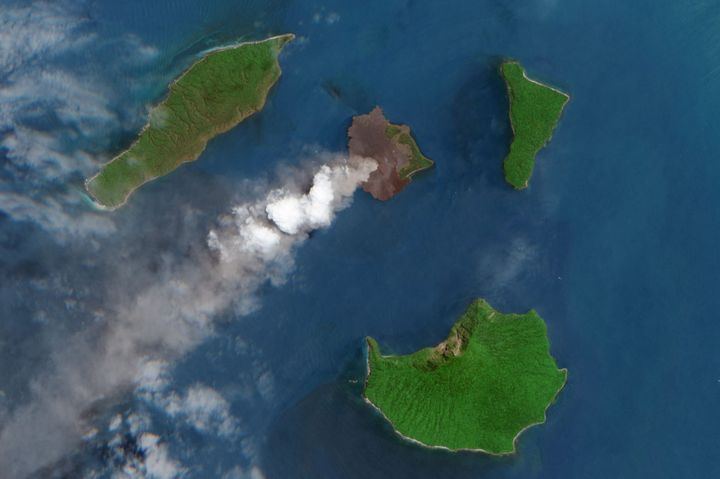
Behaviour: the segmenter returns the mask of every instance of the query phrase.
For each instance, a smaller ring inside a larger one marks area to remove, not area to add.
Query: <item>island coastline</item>
[[[455,449],[444,446],[430,445],[408,436],[399,431],[391,419],[387,417],[385,413],[367,397],[363,390],[362,397],[363,401],[372,407],[391,427],[394,433],[404,441],[417,445],[423,448],[446,451],[452,453],[468,452],[475,453],[484,454],[497,457],[505,457],[517,454],[517,443],[520,437],[524,432],[533,427],[544,424],[547,420],[547,411],[556,401],[561,391],[565,388],[567,381],[566,380],[546,407],[544,411],[544,416],[542,421],[533,423],[528,425],[517,433],[513,439],[513,450],[509,452],[494,452],[479,448],[459,448]],[[366,374],[364,382],[365,388],[372,372],[370,364],[369,351],[370,347],[367,337],[363,342],[363,349],[365,354]],[[569,373],[567,367],[558,369],[566,375]]]
[[[405,355],[383,355],[377,342],[371,337],[365,337],[364,348],[366,373],[362,395],[364,401],[374,407],[402,439],[432,449],[475,452],[496,456],[508,456],[516,453],[519,438],[528,428],[546,423],[549,408],[554,404],[567,382],[568,368],[558,368],[551,354],[547,328],[542,318],[533,310],[520,314],[499,312],[482,299],[476,299],[454,324],[446,340]],[[408,392],[397,395],[398,388]],[[382,369],[375,373],[374,364]],[[515,391],[511,396],[502,391]]]
[[[424,155],[417,144],[408,125],[391,123],[385,116],[383,110],[377,106],[368,113],[354,116],[347,132],[348,140],[348,150],[350,157],[354,156],[371,158],[378,162],[378,167],[362,185],[363,190],[378,200],[383,201],[389,200],[408,186],[416,173],[429,169],[434,166],[434,161]]]
[[[519,61],[509,58],[502,61],[498,67],[498,72],[505,82],[508,95],[508,116],[513,136],[512,144],[517,137],[517,132],[515,123],[512,116],[513,106],[513,99],[509,82],[504,71],[505,66],[511,64],[517,65],[521,69],[523,79],[528,82],[538,86],[544,89],[549,90],[564,97],[564,100],[560,107],[558,117],[545,141],[534,149],[532,155],[532,167],[529,175],[527,176],[522,184],[518,185],[510,181],[507,171],[505,171],[505,179],[514,189],[519,190],[526,189],[529,185],[530,177],[534,168],[534,163],[538,153],[552,141],[555,129],[566,106],[571,99],[571,95],[563,91],[558,88],[531,78],[527,75],[527,71],[523,68]],[[506,167],[510,152],[503,161],[503,167]]]

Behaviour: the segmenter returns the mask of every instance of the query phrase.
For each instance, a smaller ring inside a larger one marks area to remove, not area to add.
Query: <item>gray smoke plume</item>
[[[110,306],[106,320],[73,335],[53,352],[50,369],[32,380],[30,401],[10,412],[0,426],[0,469],[5,479],[23,478],[38,468],[60,458],[76,447],[80,439],[92,426],[88,411],[98,402],[130,389],[145,376],[147,367],[156,367],[157,361],[168,362],[178,359],[212,334],[214,317],[232,307],[237,314],[245,314],[258,307],[255,294],[259,287],[268,281],[276,285],[282,284],[293,267],[293,250],[308,238],[310,232],[331,225],[336,213],[349,205],[355,190],[378,165],[372,160],[335,158],[321,166],[314,175],[309,190],[300,192],[291,178],[285,186],[272,190],[258,200],[237,206],[207,235],[207,244],[189,258],[174,259],[157,281],[137,295]]]

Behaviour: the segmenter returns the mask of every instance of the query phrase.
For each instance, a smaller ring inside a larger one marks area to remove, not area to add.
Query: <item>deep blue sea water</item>
[[[180,235],[202,238],[211,222],[254,182],[269,182],[316,151],[344,152],[350,118],[380,104],[391,121],[410,124],[422,151],[437,163],[390,202],[379,203],[360,191],[330,227],[317,232],[296,251],[296,265],[286,284],[262,288],[258,310],[248,316],[223,318],[215,335],[177,364],[172,377],[178,387],[204,381],[230,398],[231,412],[242,420],[242,440],[225,441],[176,427],[158,415],[156,429],[190,477],[220,477],[235,464],[258,467],[267,479],[468,478],[640,478],[717,477],[720,473],[720,362],[719,345],[720,213],[720,142],[715,119],[720,108],[720,7],[708,1],[453,1],[215,1],[98,1],[85,11],[100,39],[132,34],[159,50],[159,57],[120,82],[137,111],[108,142],[125,144],[143,122],[142,106],[162,98],[166,83],[209,46],[292,31],[299,37],[282,55],[283,75],[262,112],[211,143],[201,159],[141,189],[115,217],[120,232],[95,240],[105,254],[124,242],[144,242],[135,248],[179,257],[184,253],[173,244],[175,216],[195,210],[200,228]],[[403,442],[361,398],[364,336],[374,336],[388,352],[405,353],[439,342],[474,297],[484,297],[500,310],[522,312],[534,307],[547,322],[553,357],[570,372],[568,384],[548,412],[547,422],[522,434],[516,456],[502,458],[428,450]],[[56,244],[44,229],[0,217],[4,298],[2,358],[17,371],[2,373],[6,402],[26,398],[19,371],[31,371],[43,344],[33,308],[18,298],[32,285],[36,302],[46,297],[48,312],[59,299],[36,286],[52,269],[90,282],[101,260],[86,264],[82,245]],[[505,186],[500,165],[511,137],[504,86],[496,71],[502,57],[519,58],[532,77],[554,84],[572,95],[550,145],[540,153],[530,187],[520,193]],[[95,449],[80,450],[81,461],[96,465],[103,461]],[[138,400],[130,397],[108,405],[108,410],[131,410]],[[89,53],[89,65],[97,70],[115,57]],[[269,385],[253,395],[239,391],[248,380]],[[81,328],[65,305],[63,329]]]

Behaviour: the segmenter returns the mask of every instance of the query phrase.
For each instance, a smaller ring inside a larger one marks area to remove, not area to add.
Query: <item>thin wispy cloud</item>
[[[265,476],[261,469],[256,466],[254,466],[248,469],[242,468],[241,466],[237,466],[223,474],[222,479],[265,479]]]
[[[60,241],[88,232],[106,234],[113,230],[108,219],[82,204],[81,180],[109,158],[96,152],[121,130],[123,117],[130,116],[134,107],[122,101],[122,93],[109,85],[109,77],[104,76],[103,71],[113,72],[113,68],[71,68],[67,65],[84,58],[88,53],[105,47],[137,53],[124,65],[152,61],[158,54],[152,46],[142,44],[138,37],[131,35],[109,41],[99,41],[83,3],[49,2],[40,1],[3,7],[0,11],[0,160],[0,207],[0,211],[17,220],[34,222],[55,234]]]
[[[227,439],[234,439],[240,429],[240,420],[231,414],[229,402],[216,390],[206,385],[198,383],[192,385],[183,392],[178,392],[169,388],[170,379],[168,369],[169,365],[162,361],[155,360],[147,363],[136,380],[137,385],[136,395],[162,411],[166,415],[172,418],[180,420],[199,432],[215,434]]]
[[[49,53],[56,54],[75,48],[93,39],[90,33],[83,32],[86,22],[81,12],[70,4],[51,2],[34,2],[21,6],[3,8],[0,18],[0,65],[4,66],[1,71],[5,73],[12,72],[23,65],[41,60]]]

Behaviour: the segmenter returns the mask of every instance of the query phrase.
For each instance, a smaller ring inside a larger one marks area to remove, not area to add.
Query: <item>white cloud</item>
[[[516,283],[518,278],[527,273],[529,267],[531,267],[537,258],[537,247],[531,243],[526,238],[518,237],[502,246],[501,250],[491,249],[484,252],[480,259],[478,271],[488,285],[492,285],[495,289],[500,290],[510,287]]]
[[[269,401],[274,397],[275,381],[271,372],[268,370],[262,372],[257,378],[257,390],[261,397],[266,400]]]
[[[143,452],[142,456],[121,457],[118,459],[126,461],[121,469],[117,471],[112,475],[113,479],[177,479],[183,477],[187,471],[180,463],[171,457],[167,445],[162,443],[158,435],[148,432],[144,432],[138,436],[138,446]]]
[[[128,431],[133,435],[137,435],[143,431],[147,431],[150,425],[150,418],[143,414],[132,413],[127,416],[126,421],[128,427]]]
[[[117,431],[120,427],[121,425],[122,419],[121,415],[117,414],[113,418],[110,422],[108,428],[109,431],[113,432]]]
[[[138,390],[143,393],[149,393],[151,396],[156,393],[161,392],[167,387],[169,380],[169,374],[167,371],[168,365],[165,361],[157,359],[146,360],[140,367],[134,379]]]
[[[196,384],[189,388],[183,397],[173,393],[166,398],[164,402],[165,412],[171,416],[183,418],[193,427],[197,430],[204,433],[213,432],[227,438],[233,437],[238,429],[238,420],[230,414],[229,404],[218,392],[211,388],[200,384]]]
[[[188,469],[171,455],[167,444],[162,437],[150,430],[151,420],[147,412],[133,412],[125,416],[124,421],[122,413],[115,415],[111,420],[106,431],[114,433],[111,439],[102,441],[110,470],[102,468],[83,471],[82,477],[86,479],[95,479],[109,476],[113,479],[173,479],[185,477]],[[98,444],[97,441],[90,440],[89,444]]]
[[[184,472],[177,462],[170,458],[166,446],[159,443],[159,436],[149,433],[143,433],[140,437],[139,444],[145,453],[144,467],[147,479],[172,479],[180,477]]]
[[[335,12],[330,12],[326,17],[326,22],[329,26],[330,25],[334,24],[340,21],[340,17],[341,18],[339,14]]]
[[[304,231],[309,231],[327,226],[331,223],[337,210],[342,208],[342,203],[348,196],[349,192],[354,190],[359,178],[366,179],[377,166],[373,161],[362,161],[357,168],[352,168],[348,165],[334,168],[325,165],[314,175],[312,187],[307,194],[297,195],[281,189],[270,193],[266,207],[267,217],[284,233],[294,235]]]
[[[292,235],[328,226],[333,219],[336,211],[344,207],[344,203],[358,183],[364,181],[377,166],[373,161],[360,161],[357,166],[345,165],[333,168],[324,164],[314,176],[312,186],[307,194],[293,195],[284,190],[275,190],[269,195],[266,210],[268,217],[283,232]]]
[[[164,413],[171,417],[181,419],[199,432],[214,433],[226,438],[232,438],[238,430],[239,422],[230,412],[230,406],[226,399],[217,391],[205,385],[199,384],[192,385],[182,395],[174,391],[167,392],[170,381],[167,362],[159,360],[151,360],[144,363],[135,379],[137,385],[136,393],[142,398],[162,409]]]

